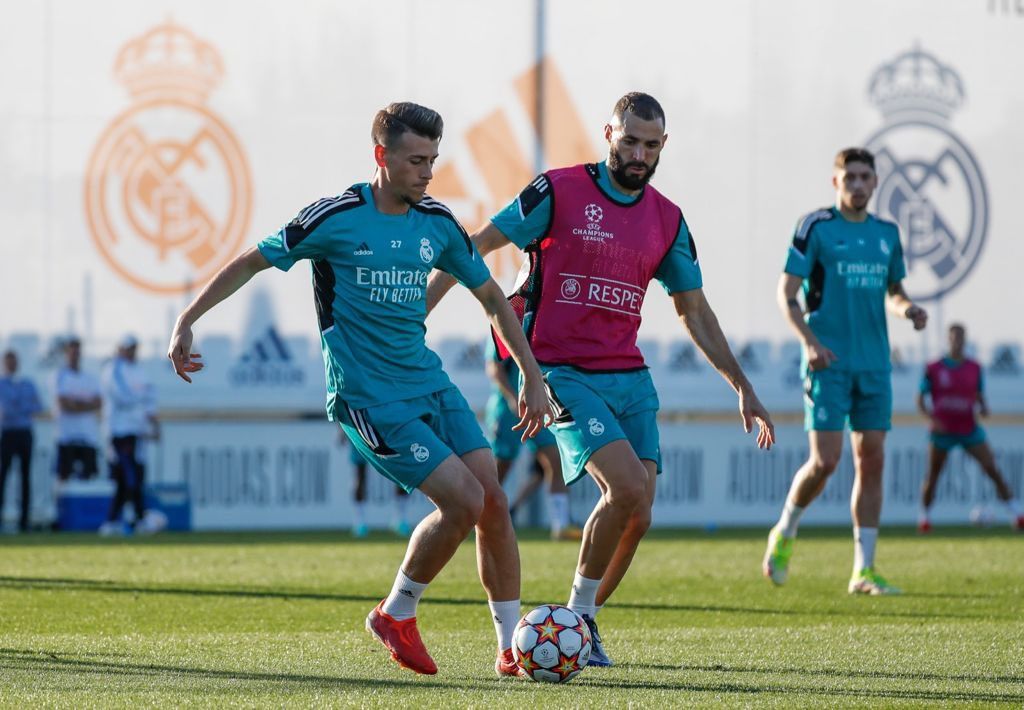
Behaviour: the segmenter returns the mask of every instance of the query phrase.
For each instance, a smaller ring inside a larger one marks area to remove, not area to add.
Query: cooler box
[[[62,484],[57,499],[57,522],[61,530],[95,532],[106,519],[115,490],[115,483],[109,479],[96,479],[87,481],[72,480]],[[183,484],[156,484],[145,488],[145,503],[148,508],[161,511],[167,518],[167,530],[186,531],[191,529],[191,504],[187,486]],[[132,508],[131,503],[127,503],[126,511]]]

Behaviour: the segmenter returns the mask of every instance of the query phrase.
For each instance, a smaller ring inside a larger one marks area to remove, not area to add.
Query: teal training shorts
[[[892,396],[891,375],[890,371],[868,371],[854,372],[830,367],[822,370],[811,371],[806,374],[804,381],[805,430],[828,431],[842,431],[848,422],[853,431],[865,431],[874,430],[887,431],[891,429]]]
[[[951,434],[932,432],[930,434],[930,441],[933,446],[940,450],[947,452],[959,446],[965,449],[965,450],[986,442],[987,436],[984,430],[981,426],[977,426],[970,434]]]
[[[485,420],[486,432],[496,459],[509,461],[515,459],[523,444],[521,440],[522,431],[513,431],[512,427],[518,423],[519,417],[510,409],[506,400],[500,393],[494,392],[488,400],[485,412]],[[526,440],[525,445],[534,455],[539,449],[556,444],[554,436],[549,429],[542,429],[536,436]]]
[[[606,373],[585,372],[569,366],[546,366],[542,368],[555,417],[552,428],[560,453],[565,484],[573,484],[584,475],[586,465],[593,453],[612,441],[626,438],[638,457],[656,462],[657,470],[661,473],[661,460],[657,416],[659,402],[649,370]]]
[[[459,391],[453,386],[423,396],[384,404],[356,411],[347,406],[341,407],[340,424],[354,446],[375,469],[407,491],[415,490],[451,453],[461,456],[476,449],[489,448],[470,407]]]

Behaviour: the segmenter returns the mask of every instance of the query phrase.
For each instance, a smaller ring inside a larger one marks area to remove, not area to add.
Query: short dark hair
[[[949,331],[951,332],[955,330],[963,333],[967,332],[965,326],[958,322],[955,322],[949,326]]]
[[[836,155],[834,165],[835,169],[845,169],[851,162],[861,162],[867,164],[874,172],[875,168],[875,156],[868,150],[861,147],[850,147],[842,150]]]
[[[412,132],[433,140],[441,139],[443,131],[443,120],[436,111],[411,102],[395,102],[377,112],[374,118],[371,133],[374,144],[387,147],[406,132]]]
[[[8,349],[4,351],[3,356],[4,359],[12,357],[17,358],[17,353],[12,349]]]
[[[658,101],[648,94],[640,92],[630,92],[621,97],[617,102],[613,110],[612,118],[620,123],[623,121],[624,114],[628,112],[640,119],[649,121],[660,119],[664,125],[666,121],[664,110]]]

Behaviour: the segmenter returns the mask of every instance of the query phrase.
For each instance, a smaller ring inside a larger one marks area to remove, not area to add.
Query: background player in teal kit
[[[658,396],[636,342],[644,297],[652,280],[658,280],[673,300],[680,322],[737,394],[744,427],[748,432],[757,422],[759,447],[771,446],[775,429],[732,353],[705,295],[694,241],[680,209],[649,184],[667,139],[664,109],[652,96],[637,92],[620,98],[603,133],[609,148],[605,162],[554,169],[540,175],[472,238],[483,255],[512,242],[531,257],[512,302],[521,314],[535,356],[543,366],[556,417],[553,426],[567,484],[589,474],[603,493],[587,521],[568,605],[588,621],[594,640],[591,665],[611,665],[596,626],[596,614],[621,582],[649,525],[661,455],[657,424]],[[436,272],[429,287],[428,308],[437,302],[452,280]]]
[[[351,532],[354,537],[362,539],[369,535],[369,527],[366,521],[366,507],[369,494],[368,487],[368,460],[355,446],[351,445],[343,430],[339,429],[339,443],[349,447],[349,460],[354,478],[352,491],[353,515]],[[408,537],[412,531],[407,518],[409,494],[402,486],[396,483],[394,487],[394,516],[391,522],[391,528],[394,533],[402,537]]]
[[[799,221],[778,288],[780,309],[802,341],[805,384],[805,428],[808,432],[810,456],[794,477],[779,523],[771,530],[762,567],[764,575],[777,585],[786,581],[799,520],[808,505],[819,495],[840,460],[844,429],[849,422],[855,475],[851,504],[855,541],[854,570],[848,587],[849,593],[888,594],[899,592],[875,570],[874,558],[882,503],[885,436],[892,423],[891,360],[885,312],[910,320],[916,330],[924,329],[928,314],[908,298],[901,285],[906,272],[897,225],[868,214],[867,207],[877,183],[873,154],[859,147],[841,150],[835,160],[832,182],[837,194],[835,206],[813,212]],[[804,308],[796,297],[803,290]]]
[[[489,339],[486,354],[486,370],[493,386],[485,408],[485,426],[496,462],[499,481],[503,484],[523,445],[520,435],[513,429],[520,419],[516,413],[519,382],[519,369],[511,358],[502,360],[498,357],[494,342]],[[562,478],[559,455],[554,435],[546,428],[524,443],[534,460],[510,507],[510,514],[515,518],[515,512],[539,487],[535,471],[539,470],[540,481],[548,482],[549,523],[552,539],[580,539],[580,531],[570,525],[568,491]]]
[[[536,435],[550,414],[538,368],[512,310],[461,226],[447,208],[425,195],[444,126],[438,113],[413,103],[397,103],[377,112],[372,129],[376,170],[372,183],[356,184],[337,197],[321,199],[302,210],[294,220],[223,268],[177,319],[168,354],[181,378],[201,369],[201,362],[192,351],[192,326],[199,317],[271,265],[286,271],[300,259],[309,259],[326,372],[328,414],[379,472],[408,490],[419,488],[437,508],[416,526],[391,593],[368,615],[366,626],[402,666],[429,675],[438,669],[421,641],[414,618],[419,598],[475,524],[480,577],[486,590],[498,638],[498,675],[519,675],[511,654],[511,637],[519,617],[519,557],[506,499],[497,480],[494,460],[471,409],[443,371],[439,357],[425,345],[425,287],[430,269],[441,268],[461,281],[482,304],[494,329],[508,342],[525,376],[519,403],[523,436]]]

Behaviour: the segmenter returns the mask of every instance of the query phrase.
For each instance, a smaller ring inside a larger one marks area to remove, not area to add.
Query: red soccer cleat
[[[1024,514],[1016,518],[1012,526],[1015,531],[1024,531]]]
[[[932,526],[929,520],[923,520],[918,523],[917,529],[919,534],[929,534],[932,530]]]
[[[366,629],[389,650],[392,658],[402,667],[421,674],[432,675],[437,673],[437,666],[425,648],[417,629],[415,617],[401,621],[397,621],[382,610],[384,602],[383,599],[366,618]]]
[[[495,662],[495,672],[500,677],[524,677],[526,675],[516,662],[511,648],[499,652]]]

